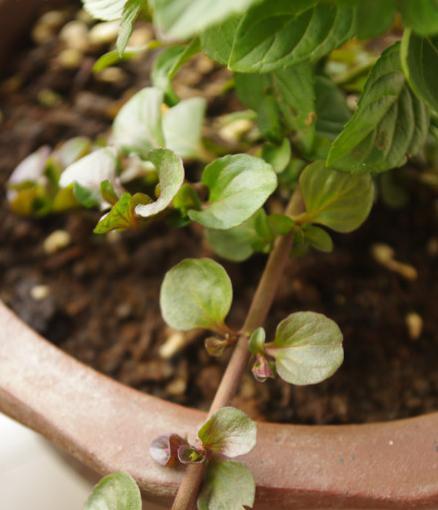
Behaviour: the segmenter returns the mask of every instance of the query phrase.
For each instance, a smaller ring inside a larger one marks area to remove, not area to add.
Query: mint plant
[[[81,207],[98,209],[104,213],[94,230],[97,235],[116,230],[147,228],[152,221],[165,222],[178,228],[197,223],[203,229],[208,245],[218,257],[239,263],[257,253],[270,254],[244,324],[237,328],[226,322],[233,300],[232,283],[222,265],[209,258],[184,260],[168,271],[161,287],[160,302],[163,318],[171,328],[184,331],[200,327],[206,332],[205,347],[210,355],[220,356],[228,349],[234,349],[208,415],[193,444],[171,431],[153,441],[149,453],[163,467],[194,464],[188,468],[172,508],[178,510],[193,508],[239,510],[253,505],[256,485],[246,465],[227,459],[248,453],[255,445],[255,424],[240,411],[229,406],[249,362],[254,377],[261,382],[277,376],[294,385],[316,384],[331,376],[343,362],[342,333],[333,320],[312,311],[291,311],[271,333],[263,328],[289,256],[303,255],[311,248],[328,253],[335,248],[330,232],[348,233],[358,229],[368,216],[378,193],[387,197],[389,171],[412,162],[421,169],[431,143],[436,145],[438,129],[438,5],[436,0],[126,0],[82,0],[87,11],[97,19],[121,21],[116,48],[96,61],[95,71],[157,48],[151,74],[151,86],[139,91],[121,108],[105,141],[76,138],[53,149],[44,146],[21,163],[10,177],[8,195],[11,208],[19,214],[40,216]],[[237,142],[231,151],[224,145],[211,144],[201,136],[207,102],[202,98],[180,99],[171,84],[183,65],[201,52],[231,72],[233,91],[247,110],[230,113],[229,119],[245,119],[254,124],[252,138]],[[104,479],[96,488],[85,508],[138,509],[138,494],[129,475],[116,474]],[[130,35],[138,18],[153,22],[157,39],[140,48],[129,47]],[[201,174],[186,171],[188,161]]]

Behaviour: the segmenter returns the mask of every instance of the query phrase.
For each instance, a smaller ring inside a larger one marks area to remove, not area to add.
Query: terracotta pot
[[[169,403],[126,387],[78,362],[43,339],[0,303],[0,410],[43,435],[88,468],[102,474],[117,470],[126,470],[136,478],[146,499],[169,503],[182,476],[180,471],[161,468],[152,461],[148,454],[148,445],[156,435],[169,432],[192,435],[204,418],[203,413]],[[438,509],[438,412],[417,418],[379,424],[317,427],[259,423],[257,448],[245,458],[257,481],[257,509],[381,509]],[[31,16],[39,0],[0,0],[0,20],[9,19],[2,34],[0,54],[7,55],[7,45],[12,44]]]

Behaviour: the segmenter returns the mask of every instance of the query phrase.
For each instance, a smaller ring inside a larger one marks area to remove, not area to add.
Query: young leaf
[[[201,151],[201,135],[206,107],[206,99],[198,97],[194,97],[180,102],[175,106],[167,110],[163,116],[163,128],[166,147],[172,150],[182,158],[187,159],[198,158]]]
[[[241,72],[267,72],[282,67],[290,66],[306,60],[315,61],[341,44],[351,36],[354,22],[354,9],[346,6],[319,3],[315,0],[278,0],[274,3],[270,0],[265,0],[251,8],[239,25],[234,40],[228,63],[230,69]]]
[[[110,21],[119,19],[122,15],[125,4],[127,0],[82,0],[85,10],[93,17],[97,19],[105,20]]]
[[[248,343],[248,347],[250,352],[255,355],[259,353],[264,353],[264,347],[265,343],[266,335],[264,328],[260,327],[254,330],[251,334]]]
[[[277,174],[282,172],[286,168],[290,161],[292,153],[290,143],[288,139],[284,138],[281,144],[276,144],[269,142],[265,143],[262,149],[262,156],[264,160],[272,166],[274,170]]]
[[[214,459],[208,466],[206,475],[197,504],[198,510],[244,510],[249,507],[253,507],[255,496],[255,483],[251,471],[243,464],[235,461]]]
[[[373,203],[374,195],[374,187],[370,175],[351,175],[325,168],[324,162],[316,161],[305,168],[300,177],[300,187],[306,209],[307,223],[315,223],[324,225],[336,231],[345,233],[353,231],[363,223],[369,214]]]
[[[85,208],[97,208],[101,205],[101,200],[100,196],[98,192],[81,186],[78,182],[74,182],[73,187],[73,195],[77,202]]]
[[[243,12],[252,4],[258,0],[223,0],[211,3],[211,0],[151,0],[151,5],[154,12],[154,20],[155,24],[158,28],[166,37],[174,39],[183,39],[198,34],[205,29],[214,24],[224,20],[231,15]]]
[[[14,170],[10,176],[8,182],[8,186],[12,188],[17,185],[24,183],[35,183],[39,181],[43,175],[50,155],[51,150],[49,146],[42,146],[36,151],[24,159]],[[8,199],[16,193],[11,189],[8,193]]]
[[[73,163],[64,170],[60,178],[59,185],[64,188],[75,183],[81,187],[92,192],[97,196],[100,196],[100,186],[103,181],[107,180],[113,183],[116,177],[116,162],[115,151],[110,148],[103,148],[95,151]]]
[[[153,440],[149,448],[149,452],[154,461],[163,466],[168,467],[175,466],[179,460],[178,452],[180,447],[188,445],[187,440],[176,434],[169,434],[160,436]]]
[[[103,216],[95,227],[94,232],[96,234],[104,234],[113,230],[126,229],[132,225],[132,210],[131,203],[132,197],[130,193],[124,193],[108,213]]]
[[[438,81],[437,77],[438,61],[438,36],[432,37],[421,37],[409,30],[405,30],[402,41],[401,48],[401,60],[404,74],[415,94],[429,105],[431,109],[438,113]]]
[[[109,475],[100,480],[94,488],[92,493],[85,503],[85,510],[142,510],[142,503],[140,491],[134,479],[127,473],[121,472],[117,472]]]
[[[298,312],[290,315],[278,325],[272,349],[268,351],[275,359],[277,371],[280,377],[291,384],[300,385],[316,384],[330,377],[339,367],[343,362],[342,334],[336,323],[321,314],[312,312]]]
[[[113,128],[113,140],[116,146],[132,150],[144,155],[153,148],[161,147],[165,146],[165,142],[161,122],[161,107],[163,99],[163,92],[157,88],[147,87],[135,94],[121,109],[118,113],[114,121]]]
[[[185,259],[167,272],[161,287],[160,304],[162,315],[167,324],[178,330],[188,330],[196,328],[214,329],[222,325],[232,303],[232,287],[231,282],[224,268],[213,260],[205,258],[203,259]]]
[[[181,464],[194,464],[201,463],[205,462],[206,458],[205,453],[190,445],[182,445],[178,450],[178,459]]]
[[[382,172],[404,164],[408,156],[414,155],[424,145],[428,128],[428,115],[425,106],[412,93],[403,76],[400,61],[400,45],[397,43],[383,52],[373,68],[367,81],[356,112],[332,145],[328,156],[327,165],[333,168],[355,173],[372,172]]]
[[[123,10],[120,28],[119,33],[116,44],[116,48],[120,57],[122,57],[126,48],[129,39],[132,33],[134,24],[142,9],[142,5],[144,2],[144,0],[126,0]]]
[[[333,242],[331,237],[326,231],[319,227],[312,225],[306,225],[303,229],[304,239],[314,248],[320,251],[328,253],[333,251]]]
[[[155,167],[157,171],[159,179],[159,185],[160,193],[158,198],[154,202],[145,204],[140,204],[135,207],[135,213],[140,216],[147,217],[155,215],[167,208],[171,203],[184,181],[184,168],[181,159],[168,149],[156,149],[151,151],[147,154],[147,158]]]
[[[74,137],[61,144],[54,152],[52,156],[61,166],[62,168],[66,168],[75,162],[89,153],[92,147],[90,139],[85,137]]]
[[[438,0],[399,0],[400,8],[402,15],[404,24],[412,29],[419,34],[425,36],[438,34]]]
[[[198,431],[198,436],[201,441],[204,448],[214,454],[222,455],[228,457],[235,457],[246,454],[253,449],[256,443],[256,424],[242,411],[233,407],[223,407],[215,413],[202,425]]]
[[[257,249],[257,247],[268,244],[257,231],[257,217],[261,215],[267,217],[263,209],[259,209],[255,214],[239,225],[226,230],[205,229],[206,237],[207,241],[216,254],[227,260],[238,262],[248,259]]]
[[[259,209],[276,188],[277,182],[276,175],[271,166],[259,158],[243,154],[226,156],[216,160],[208,165],[203,172],[202,181],[209,189],[209,203],[202,211],[189,210],[189,217],[207,227],[215,229],[228,229],[242,223]]]
[[[396,0],[361,0],[357,2],[356,13],[356,20],[354,34],[360,39],[367,39],[376,37],[384,33],[390,28],[397,10],[397,5]]]

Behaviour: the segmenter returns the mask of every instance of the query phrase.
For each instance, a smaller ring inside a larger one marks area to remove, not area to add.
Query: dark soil
[[[4,183],[18,161],[43,144],[54,145],[75,135],[99,136],[108,128],[122,96],[130,88],[138,89],[147,84],[149,60],[123,64],[124,80],[117,84],[100,83],[89,71],[94,57],[88,56],[78,71],[65,70],[55,64],[60,44],[56,38],[44,44],[27,50],[19,57],[10,77],[0,84],[0,182],[1,186],[0,225],[0,298],[30,325],[62,349],[96,369],[138,389],[189,406],[208,408],[227,361],[209,358],[203,346],[203,334],[196,332],[182,337],[164,326],[158,307],[159,288],[165,271],[184,257],[212,255],[196,229],[171,229],[160,223],[144,232],[96,237],[91,233],[98,216],[94,213],[82,212],[36,220],[17,217],[9,212],[4,195]],[[336,236],[333,254],[314,253],[290,262],[267,325],[270,332],[277,322],[294,310],[321,311],[338,322],[345,336],[345,361],[338,373],[324,384],[302,388],[292,387],[278,380],[259,385],[247,374],[235,403],[257,419],[299,423],[353,423],[395,419],[438,410],[438,330],[436,326],[438,294],[438,242],[436,226],[436,200],[431,189],[413,183],[408,206],[395,211],[378,203],[366,225],[352,235]],[[226,264],[235,288],[235,303],[230,319],[231,326],[241,326],[265,260],[259,255],[242,265]],[[185,95],[192,94],[194,83],[202,83],[203,94],[209,98],[209,118],[222,112],[222,102],[231,98],[211,99],[227,77],[200,60],[183,72],[178,85]],[[372,245],[384,242],[394,249],[396,259],[414,266],[419,276],[413,281],[378,264],[371,254]],[[44,240],[56,229],[67,230],[72,240],[68,247],[49,255],[43,249]],[[41,91],[49,89],[59,95],[60,103],[51,108],[41,103]],[[413,313],[423,326],[409,332],[406,318]]]

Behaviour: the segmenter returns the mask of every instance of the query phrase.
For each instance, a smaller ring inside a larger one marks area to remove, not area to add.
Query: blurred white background
[[[91,489],[91,485],[85,481],[52,450],[39,435],[29,430],[0,413],[0,510],[82,510],[85,501]],[[145,505],[143,510],[161,510],[162,508],[155,505]]]

